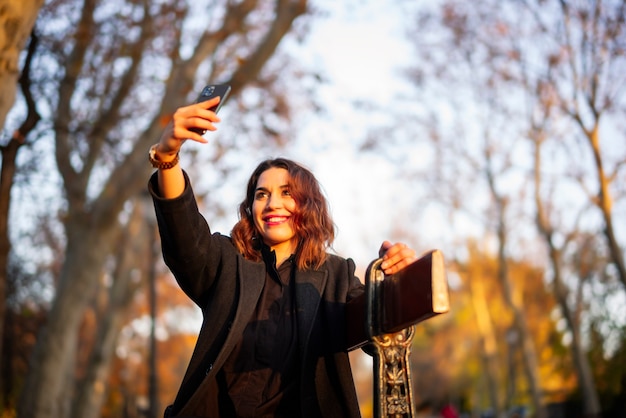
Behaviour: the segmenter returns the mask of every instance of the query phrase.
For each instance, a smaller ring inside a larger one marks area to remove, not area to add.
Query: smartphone
[[[216,113],[218,112],[222,105],[226,100],[229,94],[231,89],[230,85],[224,84],[218,85],[209,85],[205,86],[195,102],[198,103],[205,101],[218,96],[221,98],[219,103],[211,109],[209,109]]]
[[[196,100],[196,104],[219,96],[220,100],[218,104],[209,109],[217,114],[223,104],[226,100],[229,94],[231,89],[230,85],[224,84],[217,85],[209,85],[205,86]],[[202,129],[196,128],[189,129],[203,136],[207,131]]]

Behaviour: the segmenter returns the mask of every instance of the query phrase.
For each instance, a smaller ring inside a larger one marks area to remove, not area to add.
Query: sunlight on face
[[[292,198],[289,188],[289,175],[287,170],[273,167],[263,172],[260,176],[257,183],[252,208],[254,223],[265,244],[277,252],[277,260],[287,257],[295,252],[297,244],[292,216],[296,208],[296,201]]]

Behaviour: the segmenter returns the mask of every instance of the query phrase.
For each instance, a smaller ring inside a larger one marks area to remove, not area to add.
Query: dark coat
[[[173,405],[169,407],[169,416],[194,416],[208,402],[216,402],[216,375],[241,335],[255,309],[265,278],[265,267],[263,263],[246,260],[236,250],[229,237],[211,232],[205,219],[200,215],[188,178],[185,192],[176,199],[167,200],[158,198],[155,174],[148,183],[155,207],[165,261],[183,290],[202,309],[203,321],[192,357]],[[323,266],[315,271],[295,271],[295,289],[301,365],[301,395],[302,417],[359,417],[360,413],[346,346],[345,303],[354,297],[363,293],[363,285],[354,275],[355,267],[353,260],[329,255]]]

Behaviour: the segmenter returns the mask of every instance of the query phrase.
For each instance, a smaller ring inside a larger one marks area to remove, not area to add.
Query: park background
[[[200,317],[162,263],[146,182],[152,170],[145,156],[175,108],[193,100],[205,83],[230,82],[234,92],[220,113],[219,131],[207,134],[209,145],[186,144],[182,162],[192,179],[203,212],[215,230],[229,233],[250,170],[265,157],[286,156],[304,163],[316,173],[329,198],[338,231],[334,252],[356,259],[360,276],[384,239],[407,242],[419,251],[440,248],[446,256],[452,311],[419,325],[412,349],[413,389],[420,416],[434,416],[448,403],[469,416],[511,416],[516,410],[533,417],[624,417],[626,401],[626,271],[623,252],[626,239],[626,112],[625,7],[624,1],[488,0],[477,2],[454,1],[350,0],[339,2],[300,0],[180,1],[4,0],[0,9],[2,58],[0,228],[1,417],[157,417],[173,398],[193,347]],[[359,352],[351,355],[364,417],[371,416],[371,361]]]

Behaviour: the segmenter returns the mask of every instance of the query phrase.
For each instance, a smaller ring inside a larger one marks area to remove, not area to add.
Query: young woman
[[[347,353],[345,304],[363,292],[363,286],[355,274],[354,262],[326,252],[334,238],[334,227],[326,201],[314,176],[308,169],[288,159],[275,159],[262,162],[250,176],[244,200],[239,207],[239,220],[229,236],[211,232],[206,221],[199,213],[189,179],[178,163],[178,153],[185,139],[207,142],[197,131],[214,130],[219,118],[209,109],[218,103],[219,97],[205,102],[184,107],[177,110],[158,143],[150,149],[150,160],[157,171],[150,179],[149,188],[153,197],[161,237],[164,260],[185,292],[202,309],[203,321],[195,349],[175,400],[166,410],[165,417],[359,417],[360,413]],[[417,259],[415,252],[403,244],[384,241],[379,252],[384,260],[382,267],[386,275],[394,274]]]

